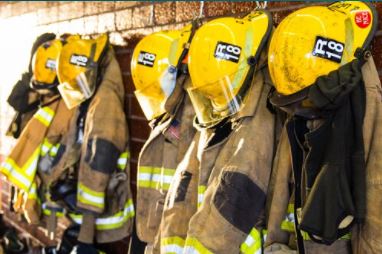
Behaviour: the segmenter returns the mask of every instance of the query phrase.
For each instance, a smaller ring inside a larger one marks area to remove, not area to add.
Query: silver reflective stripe
[[[184,254],[199,254],[199,253],[194,247],[190,246],[186,246],[184,249]]]
[[[162,246],[161,251],[162,252],[165,254],[166,253],[171,253],[182,254],[183,252],[183,247],[175,244],[169,244],[171,245]]]

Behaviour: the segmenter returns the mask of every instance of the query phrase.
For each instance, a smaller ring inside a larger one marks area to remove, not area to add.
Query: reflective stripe
[[[285,218],[282,222],[281,227],[282,230],[289,232],[293,232],[295,231],[295,227],[294,210],[294,205],[292,204],[288,204],[287,213]]]
[[[205,247],[195,238],[191,238],[187,237],[184,249],[184,253],[187,254],[212,254],[212,252],[211,252]]]
[[[40,155],[43,156],[45,156],[49,151],[49,155],[53,157],[55,157],[57,154],[58,148],[59,150],[60,145],[59,143],[54,145],[49,142],[48,139],[45,138],[43,143],[41,147],[41,150]]]
[[[253,228],[250,232],[243,244],[242,242],[240,249],[241,251],[241,253],[250,254],[261,254],[262,249],[261,247],[262,241],[260,232],[255,228]]]
[[[30,199],[37,200],[38,196],[37,198],[37,187],[35,182],[33,183],[32,184],[28,192],[28,199]]]
[[[175,173],[175,169],[169,169],[157,167],[151,167],[143,166],[138,168],[138,186],[140,187],[158,189],[168,190],[172,181],[173,177]]]
[[[176,237],[171,237],[163,238],[161,241],[161,253],[164,254],[182,254],[183,252],[183,247],[185,242],[182,238],[175,236]]]
[[[55,113],[51,108],[47,107],[42,107],[35,113],[33,117],[37,119],[43,124],[46,126],[49,126],[53,118]]]
[[[78,186],[78,190],[77,195],[78,201],[84,204],[85,204],[97,207],[103,209],[104,207],[104,192],[99,192],[92,190],[81,183],[79,183]]]
[[[1,165],[0,170],[13,184],[25,191],[28,192],[31,187],[36,172],[40,149],[38,147],[21,169],[11,158],[7,158]]]
[[[130,155],[128,151],[127,151],[123,153],[122,153],[119,158],[117,164],[118,162],[118,167],[120,170],[124,170],[126,167],[128,160],[130,157]]]
[[[199,208],[204,200],[204,193],[206,189],[206,186],[202,185],[198,186],[198,206]]]
[[[129,199],[126,203],[124,209],[121,211],[112,216],[103,218],[97,218],[95,222],[96,224],[96,229],[99,230],[107,230],[116,229],[122,227],[125,222],[129,219],[134,217],[135,214],[134,207],[132,199]],[[82,215],[74,214],[69,214],[70,217],[78,224],[82,224]]]
[[[5,162],[2,163],[0,171],[8,178],[9,182],[10,181],[15,185],[20,188],[24,190],[25,190],[29,189],[30,183],[29,179],[25,178],[22,174],[18,173],[18,170],[15,170],[15,166],[16,166],[12,160],[8,158]]]

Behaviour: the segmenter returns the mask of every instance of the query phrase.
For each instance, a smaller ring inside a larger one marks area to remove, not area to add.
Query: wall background
[[[136,1],[122,2],[34,2],[0,2],[0,95],[0,159],[7,153],[14,143],[12,139],[5,137],[5,132],[13,115],[12,109],[7,105],[6,100],[15,82],[19,79],[21,74],[27,67],[29,59],[29,52],[33,41],[40,34],[46,32],[53,32],[59,35],[65,33],[77,33],[90,36],[109,31],[122,72],[126,91],[126,109],[131,135],[131,165],[135,176],[138,154],[148,135],[149,128],[135,97],[133,93],[134,89],[130,73],[130,62],[133,48],[142,36],[159,30],[179,28],[189,21],[199,13],[201,3],[192,1],[182,2],[140,2]],[[205,2],[203,8],[204,15],[208,19],[225,15],[233,15],[249,12],[256,7],[256,2]],[[268,3],[267,9],[272,12],[275,26],[293,10],[312,4],[312,2],[272,2]],[[382,3],[374,3],[379,13],[379,25],[377,35],[373,42],[372,51],[379,70],[380,77],[382,77]],[[28,226],[24,223],[18,223],[15,215],[6,212],[7,217],[21,229],[31,234],[36,240],[46,244],[50,243],[40,228]],[[8,184],[2,180],[1,184],[2,206],[5,212],[8,208]],[[118,250],[113,251],[113,253],[126,253],[127,241],[124,241]],[[136,186],[134,179],[132,185]]]

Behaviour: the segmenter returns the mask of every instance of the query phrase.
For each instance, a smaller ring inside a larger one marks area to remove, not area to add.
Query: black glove
[[[70,254],[97,254],[101,253],[94,247],[95,246],[91,244],[81,243],[81,242],[75,246],[72,250]]]

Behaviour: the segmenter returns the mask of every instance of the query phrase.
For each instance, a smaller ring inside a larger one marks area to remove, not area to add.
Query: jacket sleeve
[[[81,150],[81,158],[79,172],[79,178],[77,196],[77,207],[86,211],[91,212],[96,215],[104,212],[106,191],[109,181],[110,175],[117,169],[119,157],[124,150],[127,144],[127,125],[124,110],[124,88],[119,67],[112,50],[109,50],[105,60],[106,65],[102,81],[88,108],[85,123],[84,138]]]

